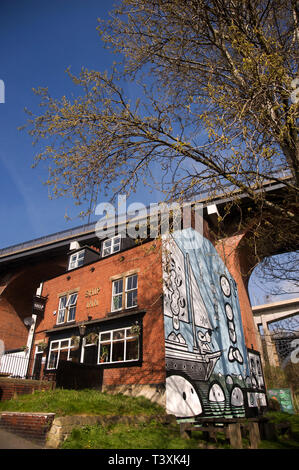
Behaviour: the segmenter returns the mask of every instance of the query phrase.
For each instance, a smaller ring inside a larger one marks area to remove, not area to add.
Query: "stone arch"
[[[6,351],[16,349],[26,345],[28,334],[28,327],[25,326],[24,319],[32,314],[32,306],[33,298],[40,283],[50,278],[58,275],[64,273],[66,269],[65,262],[59,262],[52,260],[46,262],[33,265],[27,265],[14,272],[4,274],[0,281],[0,337],[4,342]]]
[[[232,233],[233,229],[226,237],[218,238],[215,244],[216,249],[234,278],[237,284],[243,324],[245,339],[247,347],[259,350],[261,353],[261,343],[260,336],[255,324],[249,294],[249,281],[254,269],[265,257],[269,257],[293,251],[295,248],[287,244],[283,241],[280,243],[275,240],[273,233],[267,239],[267,227],[265,218],[264,225],[261,220],[258,237],[255,238],[254,229],[254,225],[251,223],[241,231]],[[229,232],[228,226],[226,231]]]

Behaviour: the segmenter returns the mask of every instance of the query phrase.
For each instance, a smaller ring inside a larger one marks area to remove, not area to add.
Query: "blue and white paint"
[[[236,284],[211,242],[192,229],[188,228],[174,233],[171,238],[164,239],[163,273],[164,283],[164,312],[166,367],[167,372],[166,385],[166,401],[167,411],[179,417],[205,416],[244,417],[248,406],[248,390],[252,388],[251,377],[243,331]],[[259,383],[257,388],[260,393],[263,384]]]

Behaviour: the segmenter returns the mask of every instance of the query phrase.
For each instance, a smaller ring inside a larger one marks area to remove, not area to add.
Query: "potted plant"
[[[79,346],[80,341],[80,337],[78,336],[72,336],[71,339],[71,345],[75,348],[73,349],[77,349]]]
[[[107,361],[108,353],[108,348],[105,346],[102,347],[102,352],[100,358],[100,362],[102,363]]]
[[[89,334],[85,336],[85,341],[90,344],[94,343],[95,345],[98,342],[99,338],[98,334],[94,332],[90,332]]]
[[[37,344],[38,348],[42,351],[45,351],[47,347],[47,343],[44,341],[41,342]]]
[[[132,325],[130,329],[130,333],[133,335],[139,335],[140,333],[140,328],[141,330],[140,326],[136,320],[135,324]]]

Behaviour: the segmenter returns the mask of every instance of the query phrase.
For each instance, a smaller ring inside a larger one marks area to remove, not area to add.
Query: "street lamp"
[[[85,324],[81,324],[80,326],[79,324],[79,333],[81,337],[84,336],[86,330],[86,326]]]

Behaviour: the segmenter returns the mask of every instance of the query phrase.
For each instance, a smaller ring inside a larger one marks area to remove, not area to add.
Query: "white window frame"
[[[66,304],[67,302],[67,295],[64,295],[59,298],[58,314],[57,317],[57,322],[55,323],[60,324],[65,323]],[[61,305],[63,301],[64,298],[65,300],[65,305],[62,307]],[[61,316],[63,316],[62,317],[62,321],[60,321]],[[59,312],[63,312],[63,314],[61,315],[62,314]]]
[[[69,361],[73,360],[70,356],[71,350],[75,348],[75,347],[76,346],[71,344],[72,340],[72,338],[62,338],[64,339],[57,340],[53,340],[50,342],[48,358],[47,363],[47,369],[50,370],[56,370],[58,366],[60,358],[60,352],[63,350],[68,350],[67,359]],[[54,367],[50,367],[50,364],[51,354],[54,350],[55,353],[57,350],[57,354],[56,363]],[[68,342],[67,346],[60,347],[62,342]],[[54,343],[58,343],[58,347],[53,347]]]
[[[57,317],[57,321],[56,323],[57,325],[62,324],[76,320],[75,319],[76,311],[78,295],[78,292],[71,292],[71,293],[60,296],[59,301],[58,313]],[[71,309],[74,309],[74,318],[69,320],[69,316]],[[61,307],[62,299],[66,299],[65,305],[62,309]],[[70,302],[73,295],[77,296],[75,298],[75,303],[74,301],[71,305]],[[61,316],[60,312],[63,312],[63,318],[61,322],[60,320]]]
[[[134,273],[124,277],[121,277],[112,281],[112,292],[111,311],[113,312],[120,311],[124,309],[129,309],[134,308],[138,306],[138,302],[137,298],[138,292],[138,274]],[[137,302],[132,305],[128,306],[128,293],[135,291],[136,291],[136,301]],[[136,277],[136,287],[129,289],[128,288],[128,280],[133,277]],[[121,303],[121,307],[115,308],[114,299],[117,297],[121,297],[122,301]],[[117,282],[122,282],[122,290],[121,292],[115,293],[115,287]]]
[[[32,369],[32,375],[34,371],[37,358],[38,354],[40,356],[42,356],[44,352],[44,349],[40,349],[40,346],[38,345],[35,346],[35,351],[33,364]]]
[[[112,298],[111,307],[111,311],[115,312],[116,311],[120,311],[124,308],[123,307],[124,282],[123,278],[121,278],[114,280],[112,283]],[[117,308],[115,308],[114,299],[117,297],[121,297],[121,307]],[[121,282],[122,282],[122,287],[121,292],[117,293],[114,292],[116,284],[116,283]]]
[[[126,277],[125,286],[125,308],[127,309],[137,307],[138,303],[137,303],[138,285],[138,276],[137,274],[133,274],[131,275]],[[128,293],[132,292],[135,291],[136,291],[136,302],[134,305],[128,306]],[[129,289],[128,288],[128,280],[133,277],[136,277],[136,287]]]
[[[66,303],[67,315],[67,322],[74,321],[75,319],[77,303],[78,293],[76,292],[72,292],[74,293],[69,294],[69,296]],[[70,312],[74,312],[73,314],[73,318],[70,318]],[[73,296],[75,296],[75,300],[71,303],[71,300]]]
[[[81,250],[71,255],[70,256],[68,270],[70,270],[74,269],[83,265],[84,259],[85,250]]]
[[[86,338],[87,337],[84,337],[82,342],[81,355],[80,359],[80,363],[84,363],[85,355],[85,349],[92,346],[96,346],[98,341],[99,340],[95,340],[94,342],[87,343]],[[98,352],[97,355],[98,357]]]
[[[102,257],[105,257],[120,251],[121,245],[121,235],[116,235],[116,236],[109,238],[104,241],[103,240],[102,251]],[[107,242],[110,242],[110,246],[107,246]],[[118,244],[118,249],[114,249],[117,247]],[[106,254],[106,250],[110,252],[108,252]]]
[[[132,334],[130,331],[132,327],[126,327],[122,328],[118,328],[110,330],[104,331],[99,332],[98,356],[98,364],[111,364],[126,363],[138,361],[140,358],[140,338],[139,334]],[[127,348],[127,344],[128,340],[132,340],[133,339],[137,339],[138,347],[138,351],[137,358],[131,359],[126,359]],[[123,342],[124,342],[124,359],[120,361],[112,360],[113,356],[113,344]],[[108,360],[103,363],[100,362],[100,357],[101,345],[105,346],[109,344],[111,345],[110,350],[110,354]],[[124,331],[124,338],[120,339],[113,339],[113,333],[114,333],[120,331]],[[102,335],[106,335],[110,333],[110,340],[101,340]]]

